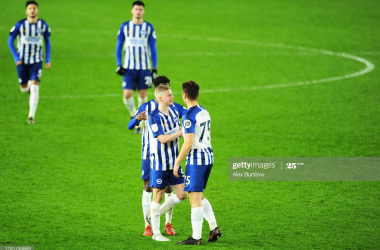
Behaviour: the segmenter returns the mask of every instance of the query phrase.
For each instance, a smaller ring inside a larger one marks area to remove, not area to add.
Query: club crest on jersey
[[[189,120],[185,120],[184,125],[185,128],[190,128],[191,124],[191,121]]]
[[[178,121],[177,116],[176,118],[175,116],[173,120],[177,125]]]
[[[42,33],[42,29],[38,28],[36,29],[36,33]]]
[[[141,36],[145,36],[147,34],[146,30],[141,30],[140,33]]]
[[[157,124],[153,124],[152,123],[151,128],[153,132],[157,132],[158,131],[158,127]]]

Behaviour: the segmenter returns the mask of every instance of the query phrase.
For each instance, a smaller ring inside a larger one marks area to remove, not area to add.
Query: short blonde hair
[[[157,100],[159,98],[157,97],[164,95],[162,94],[169,90],[171,90],[171,88],[167,85],[161,85],[155,88],[155,96]]]

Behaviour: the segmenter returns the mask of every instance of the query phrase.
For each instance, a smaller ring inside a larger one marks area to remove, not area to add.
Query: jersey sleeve
[[[148,38],[148,41],[150,48],[151,53],[152,61],[153,68],[157,68],[157,55],[156,40],[156,36],[155,31],[153,26],[151,26],[152,30],[152,31]]]
[[[14,41],[18,35],[20,31],[20,23],[18,23],[13,27],[12,27],[8,41],[8,45],[11,51],[15,63],[21,60],[14,45]]]
[[[43,36],[44,36],[45,45],[46,57],[45,55],[46,59],[46,63],[50,63],[51,50],[51,46],[50,39],[51,32],[50,28],[47,23],[45,23],[46,27],[46,29]]]
[[[136,121],[136,119],[135,119],[141,112],[145,111],[146,105],[146,103],[144,103],[144,104],[140,106],[135,115],[129,122],[128,125],[128,129],[132,129],[136,126],[140,124],[141,120]]]
[[[159,117],[155,116],[156,112],[152,112],[149,116],[148,118],[149,126],[151,130],[154,137],[155,138],[156,138],[160,135],[163,135],[164,133]]]
[[[182,121],[184,129],[184,134],[193,133],[195,133],[195,123],[196,123],[195,119],[190,116],[192,115],[185,114],[185,116],[183,116]]]
[[[118,32],[117,38],[116,51],[116,58],[117,66],[123,65],[122,64],[122,52],[123,44],[125,40],[125,36],[123,31],[125,24],[123,23],[120,28]]]

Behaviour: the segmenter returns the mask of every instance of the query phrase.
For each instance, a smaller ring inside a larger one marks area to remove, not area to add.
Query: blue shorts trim
[[[127,69],[125,75],[124,73],[122,87],[124,89],[136,90],[136,88],[139,90],[145,89],[152,88],[152,79],[151,77],[150,70],[135,70]]]
[[[19,81],[20,85],[24,85],[28,83],[29,80],[34,80],[40,82],[42,74],[42,62],[38,62],[40,63],[17,65],[17,69]]]
[[[150,164],[150,160],[148,159],[142,159],[141,168],[141,179],[146,180],[150,180],[150,169],[151,171]]]
[[[208,180],[213,164],[209,164],[211,165],[186,165],[185,184],[184,191],[192,192],[203,192],[206,187]]]
[[[169,170],[163,171],[151,169],[150,187],[158,188],[161,189],[165,189],[166,186],[170,186],[184,183],[184,175],[181,166],[180,166],[178,171],[179,177],[175,177],[173,173],[173,170]]]

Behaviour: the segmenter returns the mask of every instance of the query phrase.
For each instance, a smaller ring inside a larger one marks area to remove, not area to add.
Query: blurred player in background
[[[188,111],[183,118],[184,138],[184,143],[178,156],[176,159],[173,172],[176,177],[180,175],[178,172],[181,168],[179,164],[187,156],[184,190],[189,192],[191,208],[191,220],[193,232],[192,236],[186,240],[176,243],[186,245],[202,245],[202,231],[203,217],[207,220],[210,227],[209,242],[214,242],[222,235],[217,225],[213,210],[209,201],[202,195],[205,188],[214,162],[213,155],[213,150],[211,146],[211,138],[210,133],[211,119],[208,111],[198,104],[199,86],[193,81],[183,83],[182,88],[183,92],[182,95],[185,105],[187,105]]]
[[[132,20],[125,22],[121,26],[117,36],[116,55],[117,66],[116,73],[123,76],[123,81],[122,85],[123,91],[123,100],[132,118],[136,112],[135,102],[133,98],[134,91],[137,87],[138,93],[138,107],[147,102],[147,89],[151,88],[152,82],[157,76],[157,60],[156,37],[155,31],[153,25],[143,20],[143,17],[145,13],[145,4],[141,1],[135,1],[132,5]],[[122,55],[123,43],[124,45],[124,63],[122,66]],[[141,133],[141,128],[137,126],[136,133]],[[151,67],[151,60],[152,60],[153,68]]]
[[[155,88],[155,97],[159,104],[157,108],[151,112],[148,118],[149,125],[152,136],[150,143],[150,161],[151,159],[150,185],[153,189],[153,199],[150,210],[153,234],[152,239],[158,241],[170,241],[170,239],[163,236],[160,231],[160,216],[180,202],[187,198],[187,194],[184,190],[184,181],[181,167],[179,166],[178,170],[179,176],[175,177],[173,171],[174,162],[179,152],[179,137],[182,136],[182,133],[179,121],[179,115],[177,110],[173,105],[173,101],[174,97],[169,86],[162,85]],[[175,191],[175,195],[173,195],[160,206],[165,188],[167,186],[172,186]]]
[[[158,107],[158,101],[154,99],[147,102],[140,106],[136,114],[130,121],[128,125],[128,129],[132,129],[140,123],[144,121],[142,136],[142,153],[141,176],[144,182],[144,188],[142,198],[142,202],[143,212],[145,220],[145,232],[142,234],[145,236],[152,236],[151,225],[149,224],[150,210],[151,201],[152,195],[152,189],[150,185],[150,143],[151,138],[153,138],[151,132],[149,132],[149,125],[147,121],[149,114]],[[171,222],[173,211],[172,207],[166,214],[165,230],[168,235],[175,235],[175,232],[172,226]],[[158,76],[153,83],[155,88],[162,85],[170,86],[170,80],[165,76]],[[177,110],[179,114],[179,118],[182,118],[184,114],[187,110],[180,104],[174,103],[173,105]],[[172,188],[168,185],[165,189],[165,200],[166,202],[173,193]]]
[[[46,48],[46,57],[45,68],[48,69],[51,67],[50,58],[51,46],[49,36],[50,38],[50,29],[47,23],[43,20],[38,18],[39,11],[38,10],[38,3],[35,1],[26,1],[26,12],[27,18],[20,21],[11,29],[8,43],[15,62],[17,66],[17,69],[21,92],[24,93],[30,92],[30,108],[28,118],[28,124],[35,124],[35,118],[39,97],[39,85],[42,74],[42,69],[43,53],[42,49],[44,40]],[[14,45],[14,41],[17,37],[17,51]]]

